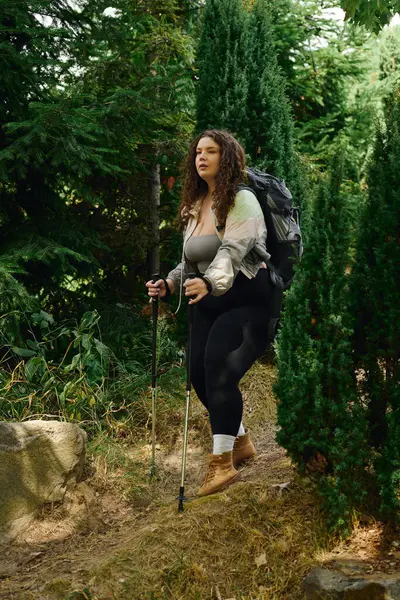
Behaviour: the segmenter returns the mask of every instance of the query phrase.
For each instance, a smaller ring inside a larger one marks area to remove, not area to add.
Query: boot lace
[[[207,473],[205,477],[204,484],[211,482],[215,475],[217,469],[217,465],[216,464],[213,464],[209,465]]]

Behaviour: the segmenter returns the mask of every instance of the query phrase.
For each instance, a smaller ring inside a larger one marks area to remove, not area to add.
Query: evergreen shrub
[[[365,416],[357,394],[352,366],[351,332],[347,318],[348,275],[351,216],[348,197],[342,192],[341,159],[333,165],[330,180],[321,183],[307,227],[303,257],[294,282],[286,297],[282,327],[277,341],[278,373],[276,392],[279,400],[278,421],[281,428],[276,437],[302,471],[318,479],[332,528],[346,527],[352,514],[352,508],[363,500],[366,492],[363,483],[367,461]]]
[[[378,128],[373,155],[369,166],[367,199],[358,237],[355,262],[351,279],[351,308],[355,331],[355,366],[358,376],[358,392],[366,411],[368,422],[368,439],[381,498],[381,509],[384,514],[394,516],[399,507],[400,461],[400,170],[400,89],[397,89],[386,102],[384,123]]]
[[[245,59],[245,40],[247,21],[247,14],[244,9],[242,0],[209,0],[204,9],[202,31],[197,51],[197,60],[199,76],[196,97],[196,111],[197,127],[199,131],[213,128],[226,129],[243,141],[248,117],[246,107],[248,83]]]
[[[211,0],[205,5],[202,31],[197,53],[199,80],[197,84],[197,127],[199,131],[209,128],[227,129],[239,139],[246,151],[249,165],[265,170],[278,177],[284,178],[293,193],[296,205],[305,208],[306,200],[304,169],[295,151],[294,136],[294,127],[290,105],[286,92],[286,82],[278,63],[270,3],[266,0],[257,0],[246,8],[241,0]]]

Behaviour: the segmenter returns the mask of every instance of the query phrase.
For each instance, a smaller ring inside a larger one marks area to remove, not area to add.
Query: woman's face
[[[221,148],[211,137],[204,137],[199,140],[196,149],[196,156],[195,163],[197,172],[201,178],[208,182],[214,180],[219,170],[221,155]]]

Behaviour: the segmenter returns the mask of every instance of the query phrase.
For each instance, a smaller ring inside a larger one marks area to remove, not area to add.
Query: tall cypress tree
[[[227,129],[243,141],[247,118],[246,110],[247,88],[244,49],[247,14],[244,9],[242,0],[208,0],[204,9],[203,26],[197,53],[197,61],[199,73],[199,79],[197,87],[197,127],[199,131],[209,128]]]
[[[306,177],[305,170],[295,150],[294,125],[290,103],[286,91],[286,81],[278,62],[275,35],[275,27],[272,21],[272,8],[269,0],[256,0],[250,13],[246,36],[245,51],[248,88],[246,112],[247,116],[245,145],[251,164],[274,175],[285,179],[293,195],[295,204],[302,209],[307,209],[308,194],[306,190]]]
[[[368,407],[369,439],[376,452],[375,469],[381,490],[382,510],[392,512],[399,508],[398,492],[400,477],[400,264],[400,92],[398,88],[386,103],[385,124],[377,133],[374,153],[370,165],[368,179],[368,195],[363,218],[360,228],[356,258],[352,276],[351,296],[355,327],[355,349],[356,367],[359,372],[359,393]]]
[[[258,167],[286,180],[293,194],[296,204],[303,208],[305,204],[304,174],[293,145],[293,124],[290,106],[285,90],[285,81],[278,64],[268,0],[258,0],[245,10],[242,0],[208,0],[204,11],[203,28],[197,54],[199,77],[197,88],[197,129],[201,130],[212,127],[229,129],[241,141],[250,159],[250,165]]]
[[[347,323],[346,306],[348,279],[346,274],[349,258],[349,228],[351,221],[348,211],[348,200],[341,191],[340,164],[336,163],[332,169],[330,183],[322,182],[308,226],[304,256],[295,281],[286,298],[286,306],[277,346],[279,371],[276,392],[279,398],[278,419],[281,428],[277,438],[301,469],[319,473],[321,490],[325,494],[332,524],[339,525],[348,519],[351,505],[360,501],[363,495],[361,481],[366,458],[364,453],[365,441],[365,427],[362,410],[357,401],[351,356],[351,338]]]
[[[248,76],[247,114],[248,121],[246,135],[246,149],[250,156],[253,164],[277,176],[286,178],[291,184],[294,175],[293,154],[293,125],[290,106],[285,93],[285,82],[278,65],[277,56],[275,48],[273,28],[268,0],[256,0],[250,15],[246,38],[246,64]]]

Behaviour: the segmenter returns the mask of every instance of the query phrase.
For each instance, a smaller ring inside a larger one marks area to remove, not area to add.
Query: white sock
[[[240,424],[239,430],[237,436],[241,436],[245,435],[246,431],[245,430],[242,421]]]
[[[228,435],[222,434],[213,435],[213,454],[221,454],[225,452],[232,451],[234,446],[235,436]]]

